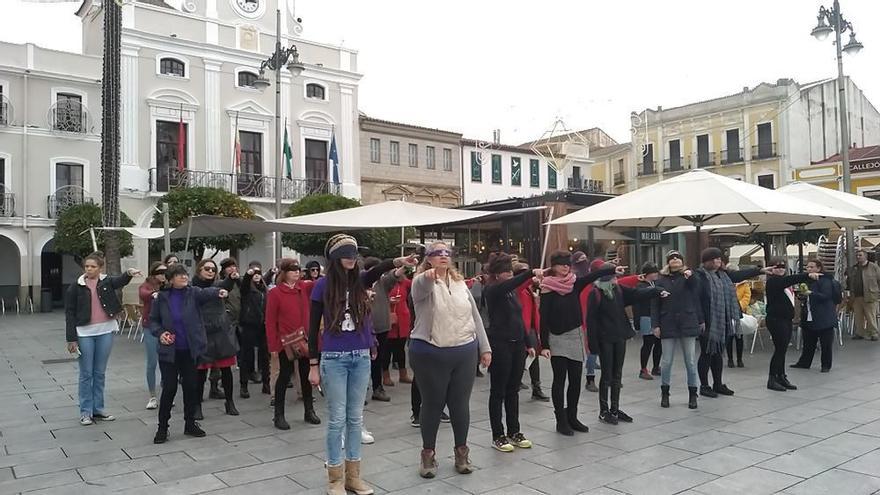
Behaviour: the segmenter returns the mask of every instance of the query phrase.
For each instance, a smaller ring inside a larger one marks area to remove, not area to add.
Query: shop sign
[[[641,243],[654,244],[658,244],[662,242],[662,233],[658,231],[639,231],[639,238]]]
[[[872,160],[867,160],[852,162],[850,164],[850,173],[865,173],[877,171],[880,171],[880,159],[870,159]]]

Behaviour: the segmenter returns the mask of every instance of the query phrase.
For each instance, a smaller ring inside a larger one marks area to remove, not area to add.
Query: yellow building
[[[880,146],[868,146],[850,149],[850,161],[851,189],[853,193],[867,197],[880,200]],[[834,189],[842,189],[842,164],[840,155],[836,154],[826,160],[814,163],[807,167],[797,169],[794,176],[796,180]]]

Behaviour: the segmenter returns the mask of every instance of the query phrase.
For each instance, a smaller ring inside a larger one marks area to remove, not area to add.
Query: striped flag
[[[288,137],[287,120],[286,118],[285,121],[284,140],[283,147],[283,154],[285,162],[286,168],[286,178],[292,179],[292,151]]]
[[[234,141],[234,169],[238,172],[240,172],[241,164],[241,145],[239,135],[239,114],[237,111],[236,116],[235,124]]]

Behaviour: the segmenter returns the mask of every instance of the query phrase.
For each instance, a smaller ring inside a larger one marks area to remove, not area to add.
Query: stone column
[[[222,62],[215,60],[204,59],[205,71],[205,156],[204,169],[210,171],[222,171],[221,158],[222,154],[220,93],[221,93],[221,74]]]
[[[355,176],[355,170],[359,171],[359,164],[355,163],[359,155],[355,152],[356,135],[357,128],[353,125],[356,117],[354,105],[354,86],[340,84],[340,109],[339,128],[336,134],[338,152],[341,166],[340,171],[340,180],[343,185],[343,194],[351,197],[360,198],[361,194],[359,177]]]
[[[121,53],[121,133],[122,137],[121,148],[121,166],[137,166],[139,161],[137,156],[138,150],[138,59],[139,49],[135,47],[123,47]]]

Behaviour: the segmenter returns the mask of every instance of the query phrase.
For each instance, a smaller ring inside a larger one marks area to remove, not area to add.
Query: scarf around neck
[[[736,328],[742,316],[736,296],[735,287],[725,271],[720,270],[716,272],[706,272],[709,280],[710,298],[710,313],[708,319],[709,328],[708,355],[717,354],[722,352],[727,341],[727,338],[733,336],[736,332]]]
[[[572,292],[576,277],[571,271],[565,277],[553,276],[544,276],[540,284],[540,288],[542,293],[556,292],[560,295],[566,295]]]
[[[594,282],[594,286],[602,292],[607,299],[613,300],[615,292],[615,282],[611,280],[604,281],[603,279],[598,281]]]

